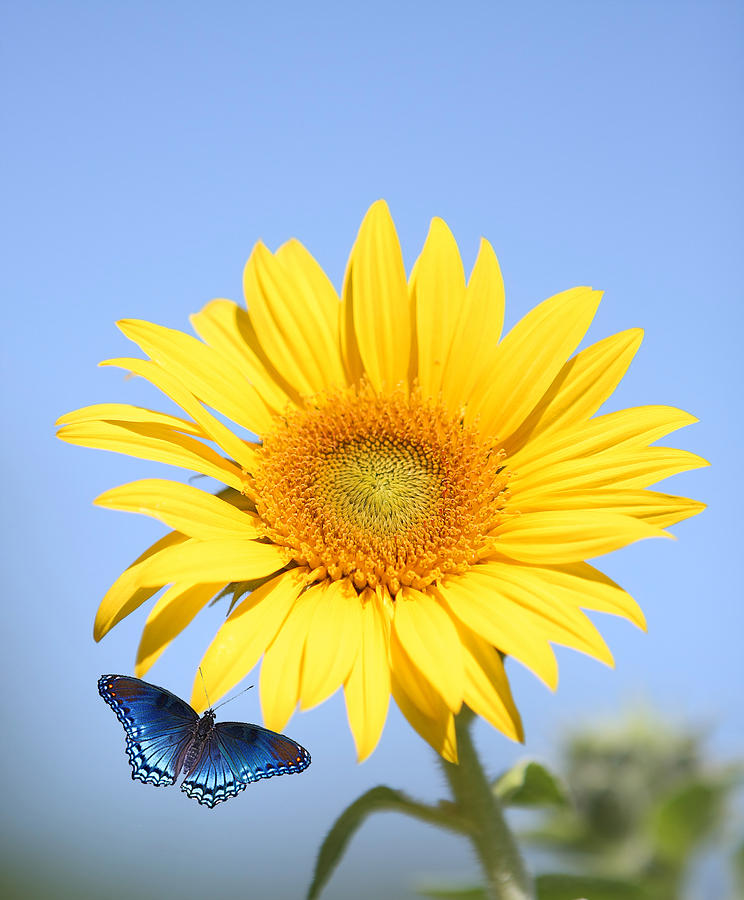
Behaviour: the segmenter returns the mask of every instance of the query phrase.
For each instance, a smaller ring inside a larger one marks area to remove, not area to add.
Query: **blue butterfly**
[[[214,710],[210,708],[200,717],[190,705],[169,691],[133,677],[118,675],[102,675],[98,682],[99,693],[114,711],[126,731],[126,749],[132,768],[132,778],[157,786],[174,785],[180,773],[186,775],[180,787],[188,796],[211,808],[244,790],[251,782],[277,775],[298,773],[309,766],[312,759],[306,750],[290,738],[253,724],[230,722],[216,724]]]

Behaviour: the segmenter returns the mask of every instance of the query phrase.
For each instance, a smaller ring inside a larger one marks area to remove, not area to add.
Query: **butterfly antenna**
[[[207,692],[206,685],[201,666],[200,665],[199,670],[207,702],[209,708],[212,709],[212,706]]]
[[[241,691],[237,694],[220,703],[214,709],[215,711],[243,694],[244,693],[249,690],[254,686],[251,685]]]

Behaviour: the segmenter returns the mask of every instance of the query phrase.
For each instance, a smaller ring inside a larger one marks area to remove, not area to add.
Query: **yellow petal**
[[[102,601],[97,614],[94,630],[96,641],[155,592],[142,592],[141,588],[160,588],[169,583],[182,583],[186,584],[209,583],[225,584],[235,581],[246,581],[271,575],[286,564],[286,553],[276,546],[249,540],[227,539],[208,541],[187,540],[167,546],[127,569],[111,587]]]
[[[125,368],[149,381],[183,408],[203,430],[214,441],[240,465],[247,471],[251,471],[255,463],[255,447],[247,441],[241,439],[202,406],[184,385],[156,363],[135,358],[120,358],[102,361],[100,366],[116,366]]]
[[[299,696],[302,655],[308,629],[317,605],[324,600],[325,592],[321,585],[313,585],[297,599],[277,635],[266,651],[262,665],[260,679],[260,693],[264,722],[268,728],[281,733],[296,707]]]
[[[294,568],[278,575],[255,590],[238,605],[220,628],[201,661],[201,667],[207,692],[213,702],[223,696],[250,672],[273,640],[305,585],[306,570]],[[203,687],[198,672],[193,685],[191,704],[198,711],[203,710],[205,705]]]
[[[461,707],[464,687],[464,671],[459,637],[448,613],[432,596],[404,587],[396,598],[393,626],[394,637],[404,649],[406,654],[423,678],[427,679],[441,696],[451,711],[457,713]]]
[[[239,509],[215,496],[188,485],[161,479],[145,479],[126,484],[103,493],[93,503],[103,507],[148,515],[159,519],[172,528],[190,537],[205,540],[231,537],[249,539],[261,536],[263,532],[260,519],[253,514]]]
[[[518,497],[514,504],[519,509],[519,504],[556,490],[590,490],[608,487],[613,488],[636,489],[645,488],[674,474],[709,465],[706,460],[687,451],[655,446],[629,451],[607,451],[603,453],[569,460],[523,475],[521,471],[515,473],[509,485],[513,497]]]
[[[438,399],[455,326],[462,313],[465,300],[465,276],[458,248],[453,235],[443,220],[434,217],[412,280],[412,290],[415,306],[418,358],[418,378],[423,395]]]
[[[456,323],[446,364],[442,387],[444,401],[451,411],[458,413],[485,372],[495,372],[493,358],[496,353],[503,325],[504,313],[504,285],[496,255],[488,242],[482,238],[478,256],[465,292],[465,300]]]
[[[244,290],[251,319],[255,325],[257,336],[264,350],[291,385],[302,395],[312,395],[328,387],[346,384],[337,346],[333,345],[327,331],[322,303],[278,256],[272,255],[265,245],[259,242],[254,248],[244,270]]]
[[[682,497],[652,491],[618,488],[601,488],[592,490],[560,490],[553,492],[534,492],[529,496],[519,495],[518,505],[521,513],[542,511],[546,509],[553,511],[591,509],[602,510],[641,519],[660,528],[665,528],[700,512],[705,508],[705,504]]]
[[[628,454],[621,456],[615,469],[615,477],[613,481],[615,486],[629,488],[644,488],[668,477],[686,471],[709,466],[708,461],[697,455],[686,451],[663,447],[649,447],[640,452],[637,457]]]
[[[516,621],[522,620],[525,631],[539,629],[551,642],[563,644],[588,654],[610,666],[614,665],[612,654],[595,626],[585,615],[558,590],[549,591],[544,578],[539,577],[532,566],[516,566],[511,563],[492,562],[477,566],[472,576],[497,594],[501,602],[508,606],[510,616]]]
[[[417,704],[413,702],[407,690],[414,685],[411,679],[415,674],[407,673],[405,682],[393,671],[391,686],[393,696],[399,708],[409,723],[427,743],[446,760],[452,763],[457,763],[457,742],[453,715],[439,695],[425,682],[425,690],[432,693],[431,703],[436,707],[437,713],[434,717],[425,714]]]
[[[307,631],[300,680],[300,708],[304,710],[317,705],[325,700],[339,688],[347,678],[358,653],[361,636],[361,603],[358,595],[349,579],[328,582],[324,591],[324,599],[316,607]]]
[[[239,467],[222,457],[209,447],[193,439],[160,425],[115,423],[111,422],[83,422],[64,427],[58,436],[62,441],[92,448],[109,450],[140,458],[164,463],[197,472],[216,479],[240,492],[245,485],[245,475]]]
[[[467,410],[466,421],[470,423],[478,419],[480,430],[485,434],[496,435],[504,442],[515,431],[540,400],[589,327],[599,303],[602,293],[582,286],[562,293],[542,302],[512,328],[499,345],[493,359],[493,368],[476,388],[474,397]]]
[[[353,257],[353,252],[348,261],[345,272],[338,323],[338,330],[340,341],[340,348],[348,383],[354,385],[359,383],[363,373],[363,366],[354,328],[354,321],[352,265]]]
[[[464,702],[478,715],[482,717],[513,740],[520,741],[524,739],[521,718],[514,702],[501,658],[496,650],[470,629],[455,619],[461,643],[466,678],[465,683]]]
[[[643,336],[643,329],[635,328],[613,335],[594,344],[577,354],[563,366],[549,388],[524,422],[505,443],[507,454],[511,456],[527,442],[558,428],[563,429],[587,420],[594,415],[620,382],[640,346]]]
[[[100,604],[94,624],[94,640],[99,641],[116,624],[153,596],[163,585],[143,587],[139,579],[140,568],[145,562],[164,550],[180,544],[187,540],[185,536],[176,532],[170,532],[154,543],[123,572],[110,587]]]
[[[181,383],[192,395],[255,434],[265,431],[271,425],[271,412],[257,391],[227,357],[201,341],[180,331],[141,320],[128,319],[117,322],[119,329],[162,368]]]
[[[162,585],[175,582],[192,583],[210,582],[223,584],[233,582],[253,580],[271,575],[288,563],[287,551],[283,548],[249,539],[222,538],[203,542],[190,539],[177,546],[167,548],[140,565],[138,575],[141,586]]]
[[[506,519],[498,528],[493,548],[498,553],[520,561],[535,564],[557,564],[581,561],[610,552],[640,539],[652,537],[671,537],[667,533],[645,522],[630,517],[597,510],[566,510],[528,513]]]
[[[643,612],[633,598],[608,577],[587,563],[581,562],[561,566],[541,567],[529,567],[530,571],[529,576],[540,596],[559,596],[563,602],[582,608],[622,616],[643,630],[647,630]]]
[[[205,434],[199,426],[188,420],[143,408],[126,404],[109,403],[87,406],[64,415],[57,420],[56,425],[61,426],[98,421],[118,422],[133,425],[147,424],[160,426],[168,429],[203,438]]]
[[[156,602],[146,621],[138,648],[135,669],[135,675],[139,678],[143,677],[174,638],[179,635],[220,589],[221,584],[179,585],[171,586]]]
[[[555,656],[542,630],[535,632],[524,631],[520,622],[515,622],[508,604],[501,602],[498,593],[467,575],[446,577],[436,593],[462,623],[506,655],[513,657],[528,668],[550,688],[554,690],[558,682],[558,668]]]
[[[427,718],[437,718],[442,708],[450,710],[439,692],[421,673],[417,666],[413,662],[394,630],[392,629],[390,639],[390,659],[392,676],[399,684],[409,698]]]
[[[297,240],[291,239],[277,250],[276,257],[293,275],[302,297],[306,299],[307,306],[314,305],[322,322],[321,331],[310,332],[310,336],[321,350],[321,362],[325,368],[326,383],[335,386],[345,386],[347,382],[343,362],[339,349],[339,320],[340,302],[336,291],[322,268],[304,246]]]
[[[363,221],[352,253],[351,274],[353,289],[353,324],[357,343],[364,368],[374,388],[380,391],[407,382],[411,340],[408,290],[398,237],[386,203],[380,199],[370,207]]]
[[[279,413],[283,412],[290,399],[286,385],[265,357],[258,343],[253,324],[247,312],[232,301],[221,299],[215,299],[209,303],[198,313],[190,316],[191,323],[198,335],[222,356],[228,359],[257,390],[269,408]]]
[[[609,450],[618,453],[644,447],[678,429],[698,421],[695,417],[679,409],[665,406],[644,406],[622,410],[579,423],[573,427],[550,432],[532,440],[519,452],[510,457],[510,465],[516,469],[521,477],[528,477],[536,472],[552,467],[565,460],[592,457]]]
[[[349,723],[355,742],[359,763],[367,758],[377,746],[386,720],[390,691],[390,667],[388,657],[389,627],[384,613],[374,593],[367,589],[361,597],[361,640],[357,655],[345,685],[345,699]]]

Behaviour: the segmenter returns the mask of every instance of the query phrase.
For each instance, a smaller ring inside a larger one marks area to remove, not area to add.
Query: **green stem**
[[[470,837],[486,877],[486,894],[489,900],[531,900],[534,896],[532,884],[515,840],[505,821],[500,803],[494,794],[476,752],[469,727],[475,715],[464,706],[456,718],[456,729],[459,765],[442,761],[442,765],[460,813],[470,819],[474,827]]]

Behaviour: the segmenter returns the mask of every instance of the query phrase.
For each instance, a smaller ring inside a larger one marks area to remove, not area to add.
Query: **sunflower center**
[[[367,438],[341,445],[335,452],[329,454],[317,483],[319,491],[324,495],[339,520],[352,527],[358,526],[372,534],[388,536],[404,532],[424,517],[436,502],[441,489],[441,473],[416,447],[389,439]]]
[[[393,595],[405,584],[422,590],[446,574],[463,573],[477,558],[502,516],[507,495],[503,451],[449,414],[439,403],[423,399],[418,391],[380,396],[365,387],[314,398],[303,407],[277,419],[276,428],[264,438],[260,465],[249,488],[271,540],[288,548],[297,563],[310,569],[315,579],[351,577],[358,589],[382,586]]]

